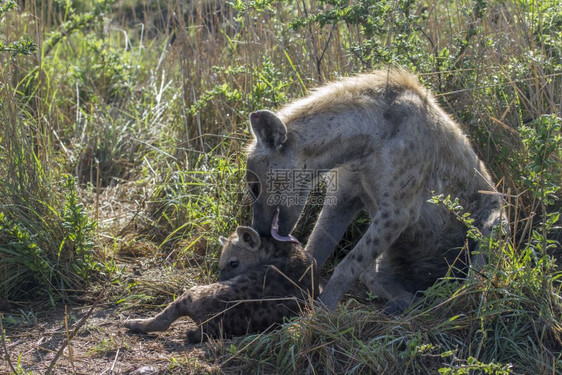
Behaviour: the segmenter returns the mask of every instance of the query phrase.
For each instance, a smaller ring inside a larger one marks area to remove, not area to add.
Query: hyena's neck
[[[305,132],[313,134],[300,134],[298,148],[299,158],[302,162],[300,167],[305,169],[326,170],[332,169],[363,160],[368,157],[373,157],[376,151],[374,145],[375,143],[372,135],[368,135],[341,131],[333,132],[329,132],[325,129],[318,129],[318,132],[310,131]]]

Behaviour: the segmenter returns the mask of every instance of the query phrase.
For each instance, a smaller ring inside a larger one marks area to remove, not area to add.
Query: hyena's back
[[[468,139],[459,126],[442,110],[429,90],[420,85],[416,77],[402,70],[391,70],[347,78],[339,82],[329,84],[316,90],[313,94],[284,107],[277,115],[286,124],[289,134],[296,134],[305,158],[328,159],[327,164],[317,160],[315,164],[341,165],[340,171],[344,176],[352,176],[350,181],[340,181],[345,189],[345,182],[357,184],[362,195],[369,199],[375,198],[365,185],[376,186],[377,180],[386,185],[377,187],[382,193],[374,199],[380,201],[392,199],[398,201],[413,195],[421,197],[423,203],[433,194],[445,194],[457,199],[466,211],[472,214],[477,226],[488,221],[499,212],[501,202],[497,195],[480,193],[494,190],[489,172],[474,151]],[[446,216],[447,220],[437,219],[432,227],[419,228],[426,232],[447,230],[449,215],[443,215],[444,210],[428,208],[425,204],[426,217],[420,217],[423,221],[430,221],[433,215]],[[346,149],[346,155],[339,155],[338,149]],[[413,223],[421,214],[415,211]],[[417,179],[417,185],[409,182]],[[450,241],[440,239],[443,244]]]

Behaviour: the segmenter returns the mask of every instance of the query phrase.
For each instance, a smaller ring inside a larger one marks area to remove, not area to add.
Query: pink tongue
[[[278,232],[279,210],[279,208],[277,208],[275,215],[272,222],[271,230],[271,234],[273,238],[279,241],[284,242],[291,242],[299,244],[301,243],[293,236],[289,234],[288,236],[281,236]]]

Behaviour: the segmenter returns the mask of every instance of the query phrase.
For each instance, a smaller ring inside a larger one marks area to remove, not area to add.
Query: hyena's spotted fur
[[[266,110],[251,113],[250,119],[254,140],[248,149],[247,181],[255,197],[253,226],[261,235],[269,233],[274,213],[279,210],[279,235],[286,235],[292,231],[302,211],[306,196],[316,181],[302,186],[291,171],[336,171],[337,187],[324,206],[306,247],[321,266],[339,242],[347,226],[361,210],[367,210],[372,222],[363,237],[337,267],[318,299],[331,310],[359,277],[376,294],[390,301],[386,308],[398,313],[410,304],[416,291],[425,289],[443,275],[459,255],[465,241],[466,228],[443,206],[427,203],[433,194],[442,194],[457,198],[462,206],[473,215],[475,225],[486,235],[501,214],[501,200],[482,161],[476,155],[460,128],[439,106],[431,94],[421,86],[415,77],[403,71],[391,69],[344,79],[320,88],[309,96],[294,102],[275,114]]]
[[[164,331],[177,319],[182,316],[188,316],[194,320],[199,328],[187,331],[187,341],[198,342],[207,337],[227,337],[241,335],[252,332],[260,332],[282,322],[284,318],[297,315],[304,307],[306,302],[318,294],[318,283],[315,272],[315,263],[312,257],[304,252],[299,244],[287,242],[280,242],[268,237],[260,237],[252,228],[240,227],[224,243],[219,263],[221,281],[213,284],[193,287],[153,318],[132,320],[125,322],[125,326],[134,332],[143,332]]]

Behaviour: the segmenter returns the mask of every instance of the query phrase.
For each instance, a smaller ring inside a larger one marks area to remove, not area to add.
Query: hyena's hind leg
[[[165,331],[176,320],[180,317],[190,314],[190,306],[192,303],[191,293],[189,291],[167,306],[164,310],[154,317],[146,319],[139,319],[129,320],[124,323],[125,327],[129,329],[131,332],[138,333],[143,333],[161,331]]]
[[[395,315],[401,314],[405,310],[415,301],[415,295],[407,290],[400,277],[394,273],[387,260],[384,253],[375,261],[376,265],[365,270],[360,277],[361,282],[367,287],[370,292],[386,301],[384,309],[388,314]]]
[[[504,235],[509,235],[510,231],[508,221],[501,207],[502,203],[501,199],[497,197],[484,197],[489,199],[488,204],[489,209],[480,214],[486,218],[481,225],[480,229],[483,239],[476,244],[476,251],[472,254],[470,271],[469,276],[473,277],[475,273],[479,273],[489,261],[489,256],[488,252],[490,251],[489,243],[485,238],[491,238],[498,240],[503,232]]]

